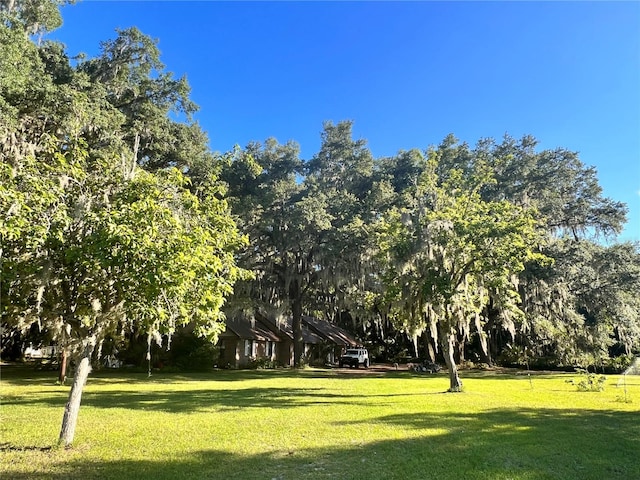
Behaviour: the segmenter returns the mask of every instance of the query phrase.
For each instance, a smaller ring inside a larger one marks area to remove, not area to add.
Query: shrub
[[[253,359],[247,363],[247,368],[252,369],[272,369],[276,368],[276,362],[268,358],[261,358]]]
[[[582,369],[575,369],[580,374],[580,378],[578,382],[574,383],[579,391],[588,392],[597,392],[604,391],[606,379],[605,375],[598,375],[594,373],[591,373],[586,370]]]

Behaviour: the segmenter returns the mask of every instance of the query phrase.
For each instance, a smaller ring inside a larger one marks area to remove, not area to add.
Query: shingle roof
[[[309,328],[305,323],[303,318],[302,329],[303,342],[307,344],[318,344],[323,343],[324,339],[319,335]],[[281,329],[293,340],[293,319],[289,317],[280,321],[281,325]]]
[[[324,320],[321,320],[314,317],[303,317],[303,321],[307,323],[310,327],[328,340],[338,345],[349,346],[358,346],[360,343],[351,335],[343,329]]]
[[[228,336],[230,331],[241,339],[264,341],[272,341],[277,342],[282,340],[277,335],[258,320],[254,318],[227,318],[226,321],[227,331],[220,336]]]
[[[220,336],[229,336],[234,335],[242,339],[264,341],[274,341],[293,340],[292,317],[287,317],[275,322],[257,313],[255,318],[234,317],[226,319],[227,331]],[[303,342],[307,344],[318,344],[328,341],[337,345],[351,347],[356,346],[360,344],[353,336],[341,328],[326,321],[305,315],[302,319],[302,326]]]

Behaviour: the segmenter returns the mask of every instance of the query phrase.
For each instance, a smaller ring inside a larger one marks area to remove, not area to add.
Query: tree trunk
[[[487,339],[487,351],[485,357],[486,357],[483,361],[492,367],[495,357],[496,359],[498,355],[498,322],[495,321],[495,315],[490,310],[489,320],[486,325]]]
[[[304,344],[302,330],[302,306],[300,300],[295,300],[292,305],[293,321],[294,349],[294,366],[299,369],[302,365],[302,359],[304,352]]]
[[[303,351],[304,347],[302,329],[302,294],[299,281],[298,279],[293,279],[289,287],[289,297],[291,301],[292,309],[292,319],[294,354],[294,367],[299,368],[302,366]]]
[[[482,362],[488,364],[486,365],[492,366],[493,364],[492,355],[492,351],[493,335],[491,331],[487,331],[487,349],[485,352],[481,347],[480,352],[480,358]]]
[[[79,357],[79,361],[76,367],[73,382],[65,409],[58,444],[63,444],[68,447],[72,442],[74,437],[76,427],[83,389],[91,369],[91,356],[95,347],[97,342],[96,335],[85,340],[83,350]]]
[[[58,379],[60,384],[63,386],[66,380],[66,374],[68,358],[68,354],[66,348],[63,348],[61,352],[60,361],[59,379]]]
[[[456,343],[456,334],[448,330],[443,337],[442,335],[443,353],[446,365],[449,371],[450,385],[449,392],[458,392],[462,391],[462,383],[459,377],[454,355]]]
[[[490,366],[493,366],[494,360],[497,356],[497,329],[495,323],[491,319],[487,325],[486,332],[487,336],[486,345],[487,347],[486,352],[482,351],[482,361]]]
[[[463,364],[466,360],[466,356],[465,347],[464,341],[462,342],[455,342],[454,345],[454,352],[456,349],[456,345],[457,347],[458,355],[458,359],[457,363]],[[455,360],[455,355],[454,358]]]

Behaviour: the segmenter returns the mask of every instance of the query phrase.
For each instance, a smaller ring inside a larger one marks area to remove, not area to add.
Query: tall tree
[[[556,263],[543,268],[531,264],[521,275],[519,288],[527,313],[522,324],[523,340],[529,356],[533,352],[563,364],[583,363],[594,358],[595,352],[600,352],[597,356],[606,355],[606,343],[611,340],[605,329],[590,328],[585,325],[583,313],[585,306],[580,304],[582,296],[577,289],[581,275],[577,269],[563,272],[561,266],[567,263],[581,264],[581,254],[574,256],[579,250],[596,248],[598,238],[611,238],[620,232],[626,220],[626,206],[603,196],[602,189],[598,182],[595,168],[584,165],[576,152],[561,148],[537,151],[538,140],[531,136],[524,136],[519,141],[507,136],[499,144],[489,139],[479,142],[473,154],[493,164],[497,182],[482,191],[486,199],[507,199],[519,205],[537,208],[539,219],[551,238],[545,252]],[[488,332],[494,341],[499,335],[495,314],[488,323]],[[574,244],[580,248],[565,249],[567,244]],[[534,335],[533,344],[527,335]],[[490,344],[497,350],[497,341]]]
[[[193,115],[198,109],[197,105],[189,99],[190,89],[185,76],[175,79],[172,73],[165,70],[156,41],[145,35],[135,28],[117,30],[118,35],[115,39],[103,42],[100,56],[80,61],[78,70],[88,75],[91,82],[101,84],[106,91],[106,100],[116,109],[124,115],[124,139],[133,151],[137,162],[146,169],[152,171],[162,168],[171,167],[185,169],[199,163],[209,163],[214,161],[207,147],[207,138],[198,125],[193,122]],[[185,121],[176,121],[172,118],[179,118]]]
[[[311,195],[321,194],[327,198],[327,210],[331,217],[331,229],[317,255],[318,280],[310,307],[325,314],[330,321],[337,321],[342,315],[352,320],[352,326],[362,327],[372,318],[370,306],[371,291],[374,287],[371,276],[375,270],[374,245],[368,227],[388,195],[388,185],[380,181],[375,174],[375,163],[364,139],[353,139],[353,122],[346,121],[336,124],[324,122],[320,149],[307,164],[307,175],[305,183]],[[364,329],[358,328],[362,334]]]
[[[292,314],[294,335],[294,363],[300,366],[302,359],[302,314],[326,309],[334,304],[333,316],[354,303],[355,286],[362,283],[362,257],[371,254],[361,247],[368,238],[365,226],[371,211],[367,206],[372,190],[373,159],[363,140],[353,140],[350,121],[338,124],[325,123],[320,151],[305,165],[299,160],[297,144],[279,145],[273,138],[262,145],[252,142],[243,152],[236,152],[234,160],[223,172],[223,178],[228,182],[234,209],[244,230],[250,237],[252,245],[244,255],[243,266],[256,272],[256,279],[237,289],[236,298],[248,298],[264,309],[272,308],[274,316]]]
[[[179,170],[169,167],[150,172],[138,167],[137,141],[131,146],[131,125],[126,114],[111,103],[111,94],[99,78],[90,76],[82,68],[74,71],[60,46],[51,43],[38,47],[30,42],[19,24],[0,25],[0,64],[12,67],[0,70],[0,101],[7,106],[0,123],[0,237],[2,248],[2,322],[17,328],[26,328],[35,323],[48,331],[75,357],[76,369],[61,428],[60,442],[68,445],[73,441],[81,394],[91,367],[91,357],[109,333],[136,328],[159,340],[162,334],[171,334],[177,324],[194,322],[197,332],[214,339],[223,327],[221,308],[234,283],[244,273],[235,264],[234,252],[245,243],[229,213],[222,188],[213,177],[193,187]],[[13,63],[21,51],[21,63]]]
[[[243,151],[236,152],[233,162],[223,171],[222,176],[228,183],[234,212],[238,217],[241,228],[249,235],[251,246],[241,257],[241,265],[255,272],[255,280],[238,286],[235,300],[246,299],[269,316],[278,317],[290,312],[293,316],[294,340],[294,365],[299,366],[302,361],[302,334],[301,321],[305,296],[317,275],[314,262],[318,247],[324,235],[331,226],[326,210],[326,199],[322,196],[310,196],[298,179],[302,169],[302,163],[298,157],[298,146],[292,143],[280,145],[272,138],[263,145],[252,143]]]
[[[427,328],[434,341],[440,343],[450,376],[450,391],[461,391],[454,353],[460,342],[467,342],[473,326],[481,336],[485,310],[490,301],[498,305],[506,322],[512,324],[514,316],[521,315],[514,276],[524,269],[524,262],[538,257],[534,250],[539,238],[536,232],[536,223],[532,212],[505,201],[484,201],[480,194],[481,189],[493,182],[489,167],[480,161],[468,172],[458,169],[442,169],[442,150],[430,150],[424,171],[418,179],[412,206],[401,208],[394,207],[378,224],[381,254],[386,264],[384,275],[388,298],[396,318],[407,329],[416,333]]]
[[[18,27],[25,37],[33,35],[42,35],[59,27],[62,25],[62,17],[60,13],[59,7],[66,3],[70,3],[74,0],[0,0],[0,21],[7,26]]]

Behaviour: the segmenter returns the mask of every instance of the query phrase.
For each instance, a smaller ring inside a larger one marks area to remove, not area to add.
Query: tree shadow
[[[37,446],[33,445],[29,446],[17,446],[10,443],[0,443],[0,452],[9,451],[37,451],[46,452],[52,450],[53,447],[49,445],[47,446]]]
[[[426,378],[414,375],[405,370],[364,369],[332,368],[307,368],[303,369],[283,368],[275,369],[237,370],[220,369],[207,372],[192,372],[176,373],[159,370],[153,370],[150,377],[147,371],[120,369],[102,369],[93,371],[89,377],[89,382],[96,385],[105,384],[129,383],[133,380],[151,383],[160,383],[184,381],[240,382],[270,378],[300,379],[311,378],[334,379],[352,379],[380,377]],[[2,384],[20,386],[37,384],[44,385],[54,385],[57,381],[57,372],[52,370],[48,371],[35,369],[31,366],[21,365],[11,365],[1,367]]]
[[[380,406],[392,403],[393,397],[419,396],[424,398],[425,392],[407,393],[369,394],[360,393],[348,394],[328,392],[326,388],[275,388],[267,386],[263,387],[217,390],[213,389],[190,389],[186,391],[166,390],[155,390],[148,392],[138,392],[129,390],[87,391],[83,393],[82,406],[105,409],[116,408],[143,411],[159,411],[171,413],[185,413],[205,410],[218,411],[241,410],[247,408],[259,408],[286,409],[296,407],[327,405],[360,405],[364,407],[370,406],[374,402]],[[4,406],[19,405],[44,405],[54,407],[62,407],[67,399],[67,391],[57,394],[42,394],[35,396],[4,397],[3,402]]]
[[[362,423],[362,434],[349,445],[337,445],[331,448],[260,448],[260,438],[256,438],[255,454],[240,455],[217,449],[215,445],[205,451],[177,452],[166,460],[137,460],[89,461],[74,455],[74,451],[50,452],[52,461],[46,472],[22,473],[5,464],[3,477],[19,480],[34,479],[136,479],[145,480],[222,478],[229,479],[311,479],[336,478],[346,480],[411,479],[479,479],[562,480],[573,479],[588,480],[640,478],[640,463],[637,456],[640,445],[640,429],[637,412],[617,412],[525,409],[521,410],[495,410],[473,415],[455,414],[402,414],[380,417],[372,422],[412,430],[415,438],[398,440],[369,440],[367,432],[371,422]]]

